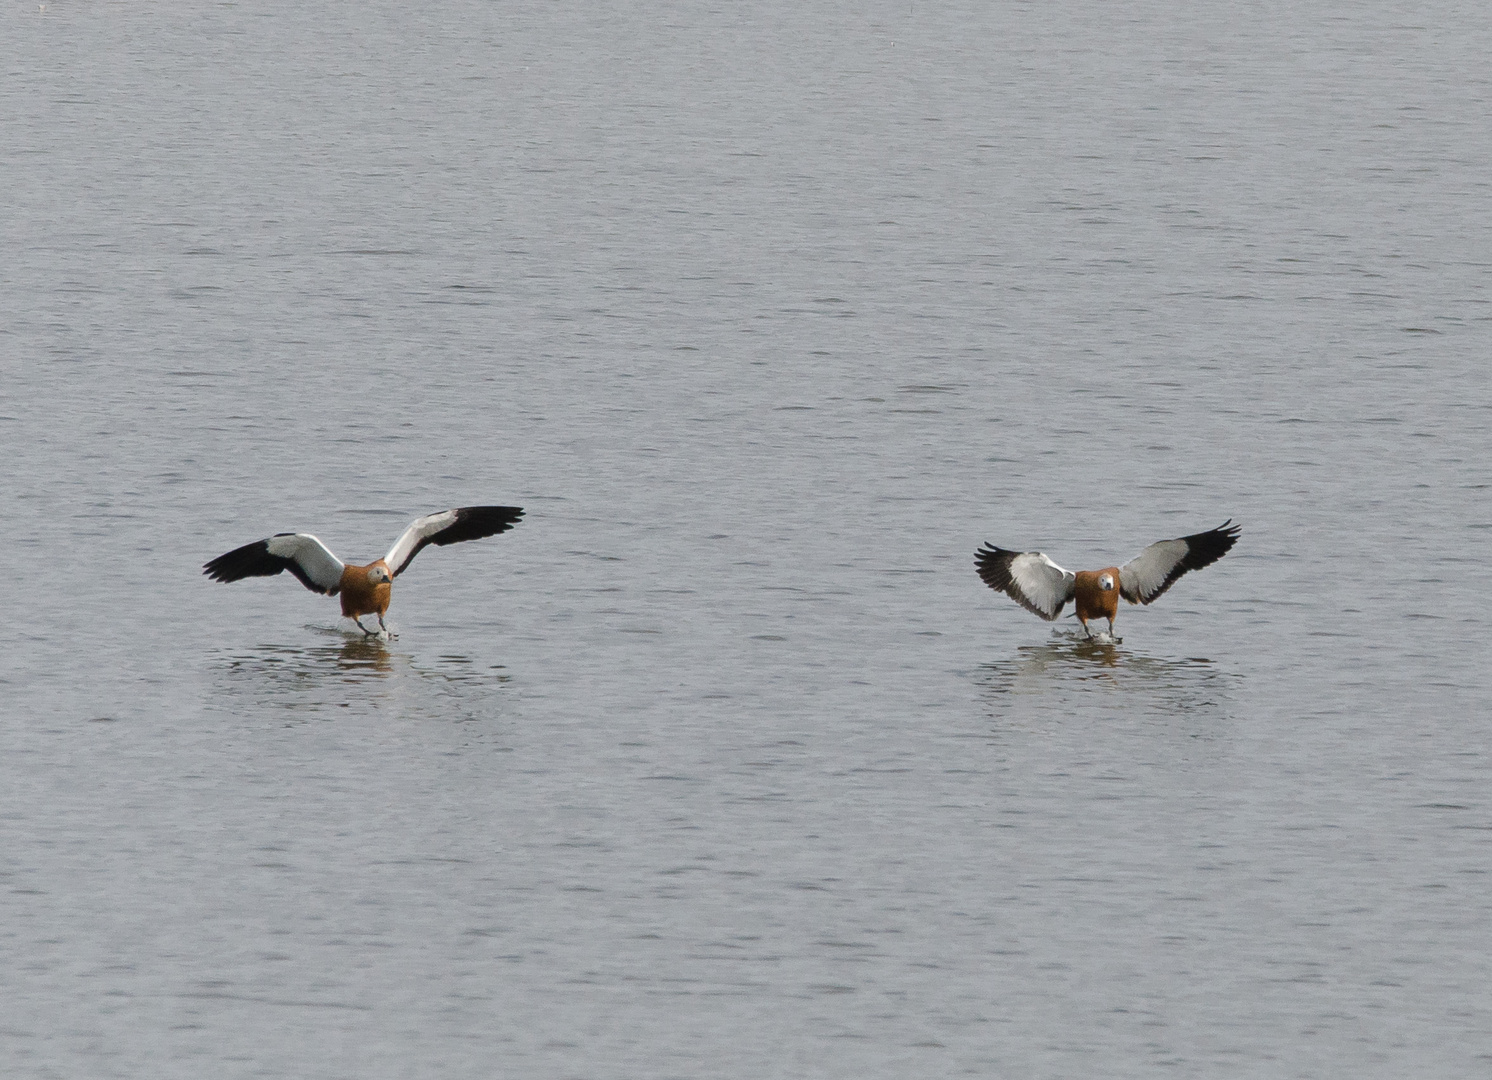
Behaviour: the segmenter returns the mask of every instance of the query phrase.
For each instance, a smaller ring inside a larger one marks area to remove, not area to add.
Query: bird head
[[[368,581],[372,584],[382,584],[391,583],[392,578],[387,568],[380,564],[370,567],[367,573]]]
[[[1098,581],[1099,588],[1103,591],[1112,591],[1115,585],[1113,576],[1110,573],[1106,572],[1100,575]]]

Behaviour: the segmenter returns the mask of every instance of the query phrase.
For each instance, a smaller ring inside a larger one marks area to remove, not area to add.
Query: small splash
[[[338,624],[329,626],[324,624],[305,624],[304,628],[322,636],[342,639],[350,644],[368,644],[385,645],[397,637],[397,633],[385,630],[369,633],[363,629],[353,619],[343,619]]]

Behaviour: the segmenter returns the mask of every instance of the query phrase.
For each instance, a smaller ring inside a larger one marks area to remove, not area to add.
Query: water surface
[[[792,5],[260,5],[150,10],[51,3],[5,14],[0,451],[12,570],[1,634],[0,1058],[6,1076],[1485,1076],[1492,1048],[1489,978],[1489,726],[1480,604],[1463,583],[1488,557],[1489,19],[1462,6],[1200,4]],[[365,641],[289,577],[218,586],[199,575],[206,559],[275,530],[312,531],[349,561],[376,558],[414,515],[475,502],[526,507],[510,535],[423,553],[394,589],[392,642]],[[1120,644],[1095,647],[986,590],[972,571],[979,543],[1043,550],[1070,569],[1104,566],[1232,516],[1246,531],[1228,558],[1119,618]]]

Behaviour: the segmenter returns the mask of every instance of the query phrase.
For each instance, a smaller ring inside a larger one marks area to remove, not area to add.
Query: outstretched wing
[[[313,535],[284,533],[248,544],[219,556],[204,565],[204,573],[213,580],[231,582],[254,576],[274,576],[288,569],[311,591],[332,595],[339,591],[344,564]]]
[[[987,544],[976,552],[976,566],[980,577],[991,588],[1005,593],[1029,611],[1049,621],[1057,619],[1066,603],[1073,598],[1075,576],[1053,562],[1040,552],[1015,552]]]
[[[1205,532],[1152,544],[1120,569],[1120,593],[1130,603],[1148,604],[1164,593],[1176,580],[1190,570],[1198,570],[1214,563],[1231,549],[1241,531],[1241,526],[1232,525],[1230,519],[1221,526]]]
[[[399,538],[384,559],[393,576],[398,576],[427,544],[445,545],[483,538],[508,531],[524,514],[520,507],[478,506],[454,509],[422,517],[414,521]]]

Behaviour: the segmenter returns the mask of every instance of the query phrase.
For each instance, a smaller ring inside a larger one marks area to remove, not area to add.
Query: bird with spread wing
[[[1049,621],[1057,620],[1068,601],[1075,601],[1075,613],[1090,639],[1089,619],[1107,618],[1111,638],[1120,595],[1131,604],[1150,604],[1188,571],[1202,569],[1217,561],[1232,548],[1242,529],[1228,521],[1217,529],[1154,543],[1121,567],[1074,572],[1063,569],[1041,552],[1016,552],[985,543],[975,554],[977,573],[988,586],[1011,597],[1029,611]]]
[[[414,557],[428,544],[445,545],[488,537],[510,530],[524,514],[522,508],[502,506],[477,506],[457,508],[421,517],[411,523],[384,557],[366,565],[343,564],[315,535],[284,532],[234,549],[204,564],[204,573],[213,580],[231,582],[254,576],[273,576],[288,570],[313,592],[341,596],[342,615],[352,618],[367,636],[377,634],[362,624],[362,615],[376,614],[380,628],[388,634],[383,618],[390,604],[392,580],[405,570]]]

